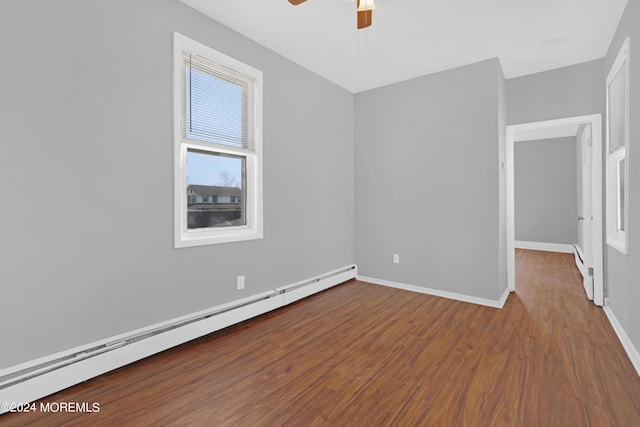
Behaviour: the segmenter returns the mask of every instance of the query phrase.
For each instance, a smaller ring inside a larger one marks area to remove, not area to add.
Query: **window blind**
[[[183,52],[184,94],[183,137],[255,151],[256,147],[254,127],[255,109],[254,105],[256,83],[255,79],[194,54]]]
[[[609,108],[608,112],[609,116],[609,154],[617,150],[625,147],[626,117],[626,67],[624,63],[618,70],[609,84]]]

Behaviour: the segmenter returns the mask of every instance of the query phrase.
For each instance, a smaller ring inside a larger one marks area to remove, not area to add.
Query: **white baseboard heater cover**
[[[286,305],[354,278],[358,275],[355,264],[328,273],[318,277],[275,289],[240,300],[195,313],[88,345],[5,369],[0,370],[0,402],[21,403],[28,403],[115,369],[192,340]]]
[[[583,253],[581,249],[578,245],[574,245],[574,257],[576,265],[583,277],[587,275],[586,267],[584,263],[584,257]]]

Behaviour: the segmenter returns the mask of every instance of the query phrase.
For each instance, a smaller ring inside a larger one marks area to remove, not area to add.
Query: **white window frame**
[[[629,75],[630,68],[629,61],[630,40],[627,36],[611,68],[606,81],[606,106],[607,110],[606,131],[606,153],[607,157],[606,166],[606,243],[624,254],[628,254],[629,194]],[[625,67],[625,111],[624,115],[625,125],[624,144],[613,152],[610,152],[610,133],[609,129],[610,107],[610,85],[617,73],[623,67]],[[623,184],[621,180],[624,180],[624,185],[623,204],[620,197],[621,191],[619,187]],[[623,160],[625,164],[624,175],[620,175],[620,165]],[[620,217],[625,223],[620,224]]]
[[[262,158],[262,109],[263,85],[262,72],[239,61],[178,33],[174,33],[173,44],[173,77],[174,115],[174,248],[180,248],[243,241],[263,238]],[[255,106],[254,123],[250,123],[255,129],[255,148],[251,150],[186,138],[183,134],[183,105],[184,101],[183,78],[183,51],[191,52],[223,66],[255,79],[256,85],[254,96]],[[246,225],[188,230],[187,225],[187,152],[190,148],[214,154],[227,154],[244,157],[246,168],[246,196],[245,211]]]

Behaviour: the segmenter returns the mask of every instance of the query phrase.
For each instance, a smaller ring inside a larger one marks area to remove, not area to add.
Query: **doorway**
[[[515,173],[514,164],[515,142],[520,141],[528,141],[573,136],[577,138],[577,142],[590,153],[589,162],[590,166],[582,169],[582,189],[588,193],[587,201],[583,192],[582,202],[584,214],[579,216],[583,245],[580,256],[586,274],[584,284],[587,295],[597,305],[602,306],[604,302],[603,261],[602,178],[602,114],[591,115],[512,125],[506,127],[506,190],[507,216],[507,278],[510,291],[516,291],[515,274]],[[590,130],[588,135],[586,129]]]

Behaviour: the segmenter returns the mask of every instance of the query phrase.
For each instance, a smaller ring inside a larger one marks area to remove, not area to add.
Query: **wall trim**
[[[637,374],[640,376],[640,353],[634,345],[619,321],[618,320],[610,306],[604,306],[603,309],[625,350],[635,369]]]
[[[574,245],[570,244],[547,243],[543,242],[514,241],[515,248],[524,249],[544,251],[552,252],[567,253],[574,254]]]
[[[508,288],[505,289],[499,300],[494,300],[462,294],[454,293],[436,289],[413,285],[364,276],[357,276],[357,280],[377,285],[385,286],[419,293],[440,297],[489,307],[502,309],[510,292]]]
[[[0,402],[17,403],[29,403],[92,378],[171,348],[289,304],[357,277],[357,267],[353,264],[313,278],[277,288],[269,291],[193,313],[71,349],[33,360],[0,370]],[[0,405],[0,414],[12,409],[4,405]]]

